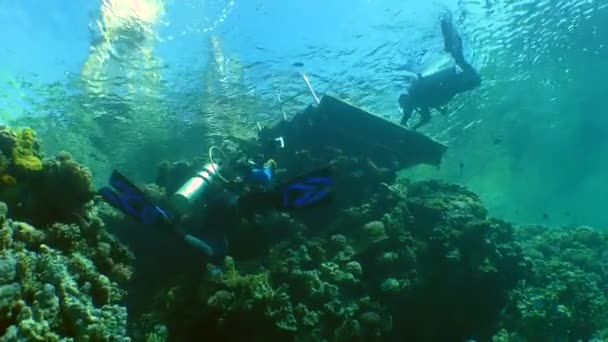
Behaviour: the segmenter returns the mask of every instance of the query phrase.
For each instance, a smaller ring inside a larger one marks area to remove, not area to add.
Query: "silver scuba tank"
[[[174,193],[171,200],[174,208],[182,214],[188,211],[191,205],[202,195],[205,190],[214,180],[219,169],[219,165],[212,163],[206,163],[203,168],[187,181]]]

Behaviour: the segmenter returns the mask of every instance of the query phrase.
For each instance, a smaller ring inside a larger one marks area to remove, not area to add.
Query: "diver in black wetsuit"
[[[399,103],[403,111],[403,116],[401,122],[402,125],[406,125],[412,114],[417,109],[420,113],[421,117],[419,122],[412,127],[416,129],[428,123],[431,118],[431,109],[435,108],[445,115],[448,102],[457,94],[474,89],[481,84],[481,77],[475,68],[465,60],[462,45],[462,41],[452,23],[451,16],[447,15],[441,19],[441,28],[444,41],[445,51],[451,54],[456,64],[462,70],[459,70],[455,65],[425,76],[418,74],[416,79],[409,86],[406,93],[399,96]]]
[[[254,165],[246,180],[253,186],[251,190],[238,194],[224,191],[207,199],[202,195],[218,175],[219,166],[209,162],[197,173],[189,179],[171,197],[171,203],[167,209],[158,205],[125,177],[117,171],[113,172],[109,181],[109,185],[100,189],[100,194],[111,205],[144,224],[164,227],[164,230],[169,231],[192,247],[200,251],[212,260],[219,260],[228,253],[228,241],[234,232],[232,228],[238,225],[241,218],[247,218],[258,212],[268,210],[291,210],[311,207],[329,198],[330,188],[333,182],[330,168],[321,169],[292,179],[271,189],[271,184],[276,164],[271,160],[261,165]],[[187,229],[198,226],[203,229]],[[190,232],[193,230],[200,230],[200,232]]]

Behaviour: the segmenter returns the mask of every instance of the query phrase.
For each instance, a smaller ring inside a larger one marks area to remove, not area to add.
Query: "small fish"
[[[548,220],[549,219],[549,215],[547,213],[543,213],[543,218],[544,220]]]
[[[292,66],[297,67],[303,67],[304,65],[304,63],[300,62],[294,62],[292,65]]]
[[[460,176],[462,176],[464,172],[464,166],[465,166],[463,162],[460,162],[459,164],[459,168]]]
[[[503,138],[497,137],[493,139],[493,144],[496,145],[501,144],[503,140],[501,139]]]

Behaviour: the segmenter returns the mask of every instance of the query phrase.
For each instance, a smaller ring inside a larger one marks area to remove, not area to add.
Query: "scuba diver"
[[[251,188],[238,195],[224,190],[210,196],[204,196],[207,188],[218,178],[224,179],[219,173],[220,166],[210,161],[198,172],[184,183],[171,197],[168,208],[160,207],[118,171],[114,170],[109,181],[109,185],[100,189],[100,194],[109,204],[146,225],[155,225],[168,229],[189,245],[202,252],[213,260],[221,260],[228,252],[228,243],[233,232],[232,228],[236,227],[242,218],[248,218],[257,213],[268,210],[279,210],[286,211],[312,207],[330,198],[330,188],[333,183],[331,167],[324,168],[297,177],[275,187],[272,184],[276,163],[271,159],[262,164],[253,165],[246,179]],[[193,224],[204,229],[199,236],[184,228]]]
[[[447,14],[441,20],[441,29],[443,37],[445,51],[450,53],[456,64],[449,67],[424,76],[419,73],[409,86],[406,92],[399,97],[399,103],[404,113],[400,124],[406,126],[414,110],[419,111],[421,117],[419,122],[412,129],[416,129],[428,123],[432,117],[430,111],[433,107],[445,115],[447,110],[446,105],[457,94],[477,88],[481,83],[481,77],[475,68],[464,59],[462,40],[453,25],[451,16]]]

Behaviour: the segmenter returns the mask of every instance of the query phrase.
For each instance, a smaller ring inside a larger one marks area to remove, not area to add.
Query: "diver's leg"
[[[452,21],[451,15],[445,15],[441,20],[441,28],[444,41],[445,50],[451,54],[454,59],[456,64],[463,70],[461,77],[462,83],[459,87],[459,92],[475,88],[481,84],[481,78],[478,72],[464,57],[462,40],[455,28]]]
[[[455,61],[460,67],[460,62],[464,62],[464,58],[462,44],[462,40],[460,36],[456,30],[453,24],[451,15],[446,14],[442,17],[441,22],[441,29],[443,37],[445,51],[451,54]]]
[[[400,124],[407,127],[408,126],[407,123],[411,117],[413,110],[411,109],[408,110],[404,109],[402,118],[400,122]]]
[[[451,14],[448,12],[442,16],[440,23],[441,25],[441,30],[443,38],[444,44],[444,50],[447,52],[452,53],[452,49],[454,45],[455,41],[459,37],[456,35],[456,31],[453,25]]]
[[[250,191],[240,195],[236,201],[236,205],[239,215],[243,217],[252,217],[255,213],[266,210],[279,209],[281,205],[282,198],[280,193],[273,191]]]
[[[238,214],[237,201],[238,197],[225,191],[208,200],[201,226],[203,230],[198,234],[202,238],[198,238],[201,242],[192,243],[194,242],[187,240],[188,243],[204,251],[208,256],[222,258],[228,253],[228,241],[234,232],[233,229],[239,224],[240,218]],[[208,246],[207,251],[205,251],[205,246]]]

